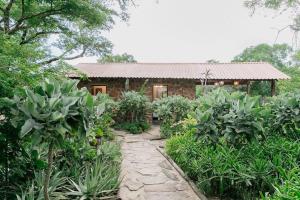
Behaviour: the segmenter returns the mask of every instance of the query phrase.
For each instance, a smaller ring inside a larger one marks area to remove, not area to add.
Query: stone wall
[[[195,99],[195,81],[186,79],[148,79],[148,82],[146,86],[146,94],[152,101],[153,85],[168,85],[168,96],[176,95],[180,95],[186,97],[190,99]],[[120,98],[121,94],[125,89],[125,85],[126,79],[124,78],[91,78],[87,81],[81,81],[78,87],[86,87],[90,90],[93,85],[107,85],[107,92],[112,98],[116,99]],[[132,90],[139,91],[146,79],[141,79],[134,78],[136,79],[129,79],[129,89]]]

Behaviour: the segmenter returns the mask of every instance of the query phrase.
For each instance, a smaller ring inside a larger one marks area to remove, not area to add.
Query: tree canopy
[[[221,62],[215,59],[210,59],[205,62],[209,63],[213,63],[211,64],[219,63]]]
[[[114,17],[121,17],[125,19],[127,15],[125,11],[128,4],[128,0],[115,1],[99,0],[101,1],[87,0],[44,0],[40,1],[24,0],[0,0],[0,34],[13,39],[21,46],[32,44],[38,44],[36,47],[38,51],[43,53],[41,57],[34,59],[34,63],[41,64],[48,64],[58,60],[68,60],[88,55],[95,55],[100,56],[110,52],[112,45],[101,33],[110,29],[113,25],[114,21]]]
[[[293,51],[291,47],[289,45],[285,44],[276,44],[272,45],[264,44],[259,44],[259,45],[246,48],[242,53],[234,57],[233,62],[257,62],[259,61],[268,62],[277,67],[280,67],[289,66],[293,63],[291,59]]]
[[[264,44],[259,44],[259,45],[246,48],[242,53],[234,57],[233,62],[257,62],[261,61],[269,63],[276,67],[291,77],[291,80],[278,81],[277,90],[279,93],[290,92],[294,91],[298,89],[300,85],[300,80],[298,77],[300,73],[299,67],[297,67],[298,60],[297,57],[298,53],[295,53],[289,45],[285,44],[276,44],[272,45]],[[270,82],[266,81],[261,81],[257,82],[252,82],[250,89],[250,93],[254,95],[262,95],[266,96],[270,95],[270,86],[271,88]]]
[[[137,62],[134,58],[134,56],[126,53],[122,53],[124,54],[110,55],[106,55],[97,60],[100,63],[133,63]]]

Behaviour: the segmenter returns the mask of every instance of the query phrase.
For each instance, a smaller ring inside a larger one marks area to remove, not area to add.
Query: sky
[[[201,62],[205,62],[210,59],[215,59],[222,62],[229,62],[247,47],[263,43],[274,44],[278,30],[291,23],[291,18],[287,15],[281,15],[272,11],[261,9],[257,10],[251,17],[251,11],[243,6],[243,0],[136,0],[136,5],[129,8],[130,19],[126,22],[122,21],[116,21],[114,28],[104,35],[114,44],[113,54],[118,54],[127,53],[133,55],[138,62],[150,62],[155,63],[162,62],[166,63],[171,62],[190,63]],[[288,30],[284,30],[279,36],[276,42],[292,44],[292,33]],[[96,62],[97,57],[85,57],[70,61],[70,65],[85,62],[91,63]]]

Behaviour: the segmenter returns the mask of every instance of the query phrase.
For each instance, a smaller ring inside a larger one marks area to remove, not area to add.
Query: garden
[[[121,179],[120,174],[121,156],[120,145],[114,133],[113,128],[123,130],[133,134],[141,133],[151,128],[146,116],[152,108],[150,101],[143,93],[142,87],[139,92],[133,91],[123,92],[119,101],[115,101],[106,94],[99,93],[93,97],[86,88],[78,89],[79,80],[72,80],[64,78],[46,78],[34,86],[28,87],[21,87],[9,98],[1,98],[1,113],[0,148],[1,152],[0,179],[0,199],[16,199],[20,200],[41,199],[116,199]]]
[[[299,139],[300,129],[300,95],[296,93],[290,93],[273,97],[263,98],[259,96],[250,96],[241,92],[228,92],[220,87],[193,101],[177,96],[165,98],[154,102],[154,111],[162,118],[161,133],[163,137],[168,138],[166,144],[166,152],[173,159],[204,194],[209,197],[217,197],[221,199],[300,199],[300,186],[299,182],[300,168],[299,164],[300,152],[300,144]]]
[[[12,98],[3,99],[2,109],[7,109],[6,115],[2,115],[4,124],[7,119],[6,126],[1,126],[1,165],[0,169],[1,179],[0,194],[2,199],[16,199],[20,200],[37,199],[103,199],[115,199],[118,192],[121,155],[119,144],[113,140],[113,135],[109,127],[112,122],[112,115],[110,114],[111,102],[109,98],[97,96],[93,98],[87,89],[77,89],[78,80],[46,80],[34,88],[24,88]]]

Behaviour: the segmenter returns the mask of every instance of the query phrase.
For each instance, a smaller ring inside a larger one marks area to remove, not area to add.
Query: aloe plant
[[[65,80],[60,82],[55,80],[46,80],[34,89],[24,88],[24,96],[14,96],[14,98],[9,101],[12,105],[11,112],[14,116],[12,123],[15,127],[22,125],[20,133],[20,138],[29,137],[39,143],[48,143],[48,165],[44,175],[44,196],[45,200],[49,200],[48,189],[53,160],[54,149],[60,146],[64,139],[77,135],[84,135],[91,124],[95,110],[94,105],[94,101],[88,90],[84,88],[79,90],[77,87],[78,81],[72,80]],[[99,117],[104,109],[100,106],[96,109]]]

